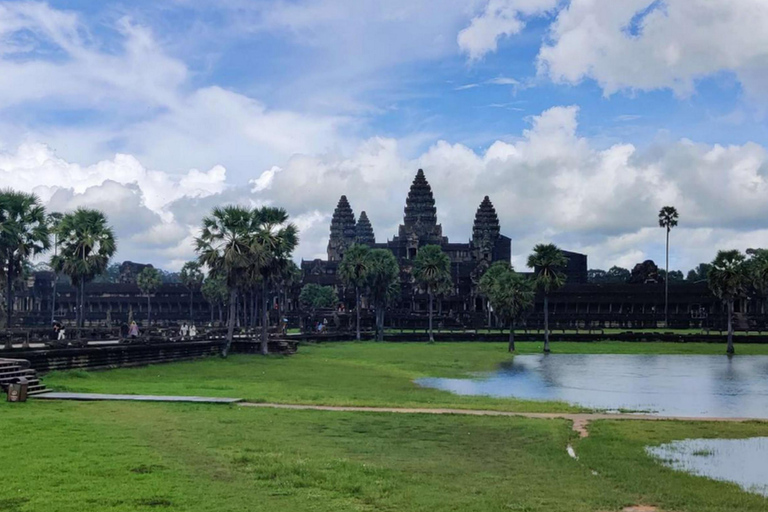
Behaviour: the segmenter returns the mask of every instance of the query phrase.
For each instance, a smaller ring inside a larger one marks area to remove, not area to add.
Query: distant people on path
[[[186,338],[189,334],[189,327],[185,322],[181,325],[180,330],[180,335],[182,340]]]
[[[58,336],[61,325],[58,322],[54,322],[52,326],[52,330],[49,337],[50,341],[54,341],[58,340]]]
[[[139,330],[138,326],[135,321],[132,321],[129,329],[128,336],[129,338],[133,339],[138,338],[139,334]]]
[[[127,323],[126,322],[122,322],[120,328],[120,339],[123,340],[127,338],[129,334],[129,327]]]
[[[190,339],[194,339],[197,335],[197,330],[195,325],[193,324],[188,328],[188,332]]]

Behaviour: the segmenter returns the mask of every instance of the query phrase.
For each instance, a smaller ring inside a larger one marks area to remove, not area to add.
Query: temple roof
[[[361,211],[356,227],[356,243],[370,245],[375,243],[375,237],[373,229],[365,211]]]
[[[488,196],[485,196],[478,208],[476,212],[473,228],[473,234],[472,238],[474,246],[479,246],[484,244],[488,244],[492,245],[496,240],[500,233],[500,227],[498,217],[494,207]]]
[[[342,195],[333,214],[330,229],[330,236],[328,248],[329,256],[330,260],[340,259],[345,249],[350,245],[355,242],[356,236],[356,222],[354,214],[346,196]]]
[[[414,234],[420,238],[442,238],[442,231],[441,226],[437,224],[436,208],[433,193],[422,169],[419,169],[413,181],[406,200],[406,205],[404,211],[404,224],[400,226],[399,236],[403,237],[409,234]]]

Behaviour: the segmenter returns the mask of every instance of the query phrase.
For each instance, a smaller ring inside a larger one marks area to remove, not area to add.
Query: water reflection
[[[666,466],[679,471],[685,471],[695,475],[736,483],[744,489],[768,497],[768,437],[746,439],[692,439],[677,441],[659,446],[646,448],[647,452],[658,459]]]
[[[768,418],[768,356],[740,356],[736,357],[695,355],[589,355],[544,354],[517,356],[511,361],[502,365],[498,371],[469,379],[426,378],[417,380],[419,385],[446,390],[463,395],[482,395],[540,400],[560,400],[592,408],[615,410],[620,409],[654,412],[667,415],[701,417],[745,417]]]

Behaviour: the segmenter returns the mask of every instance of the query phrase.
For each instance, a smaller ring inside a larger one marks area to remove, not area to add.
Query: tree
[[[269,313],[268,296],[269,286],[279,280],[285,266],[290,259],[293,251],[298,243],[298,228],[293,224],[288,222],[289,217],[285,209],[272,207],[263,207],[252,210],[252,223],[254,231],[252,243],[252,252],[255,257],[255,263],[261,275],[263,296],[262,297],[263,314],[261,340],[261,351],[264,355],[268,354],[268,335]]]
[[[659,226],[666,229],[666,256],[665,275],[669,275],[669,237],[671,229],[678,225],[678,213],[675,207],[669,206],[665,206],[659,211],[658,218]],[[665,308],[664,312],[665,318],[665,325],[668,325],[668,313],[669,279],[665,279]]]
[[[370,256],[371,249],[366,245],[358,244],[353,244],[345,253],[338,269],[339,276],[346,286],[354,287],[355,291],[356,327],[356,340],[360,341],[361,290],[365,287],[371,263]]]
[[[589,269],[587,273],[587,281],[590,283],[604,283],[608,281],[608,275],[606,271],[601,269]]]
[[[86,283],[92,281],[95,276],[105,271],[110,259],[117,250],[115,235],[105,215],[98,210],[79,208],[73,212],[65,214],[62,218],[57,230],[60,241],[60,250],[58,255],[51,259],[51,267],[56,271],[68,276],[77,290],[78,305],[77,326],[82,327],[84,323],[84,287]]]
[[[535,297],[535,282],[515,272],[507,262],[497,262],[484,274],[480,281],[480,285],[496,313],[501,319],[509,324],[509,341],[508,348],[509,352],[515,352],[514,331],[514,322],[523,312],[533,306]]]
[[[746,271],[745,256],[737,250],[720,250],[711,264],[708,276],[709,286],[714,294],[727,305],[727,323],[728,327],[727,354],[735,353],[733,342],[733,328],[732,319],[734,311],[734,301],[744,293],[748,277]]]
[[[200,288],[203,282],[204,278],[200,263],[196,261],[187,261],[182,267],[179,277],[182,283],[189,291],[189,308],[190,322],[194,323],[193,306],[193,298],[194,292]]]
[[[450,285],[451,281],[450,266],[450,259],[442,250],[440,246],[436,245],[427,245],[420,248],[417,253],[413,266],[413,276],[418,284],[422,287],[426,288],[429,298],[429,339],[430,343],[434,343],[433,329],[433,302],[436,291]]]
[[[54,258],[58,253],[58,246],[59,242],[58,227],[63,217],[63,214],[59,212],[52,212],[48,214],[47,219],[50,233],[54,235]],[[51,323],[55,322],[55,316],[57,293],[58,272],[53,271],[51,307]]]
[[[201,287],[201,292],[206,300],[209,304],[211,309],[211,322],[213,322],[213,316],[214,306],[218,305],[220,313],[222,305],[226,303],[228,293],[225,276],[224,276],[211,272],[204,280]]]
[[[631,276],[631,271],[623,267],[613,266],[607,272],[606,279],[607,277],[608,282],[615,283],[624,283],[628,282]]]
[[[151,294],[158,290],[162,284],[162,277],[160,272],[153,267],[147,266],[141,271],[137,277],[137,285],[142,292],[147,298],[147,327],[149,328],[151,320]]]
[[[229,205],[222,207],[214,207],[209,216],[204,217],[200,236],[195,239],[196,250],[199,254],[198,262],[208,267],[210,272],[221,276],[225,279],[229,297],[228,329],[226,342],[221,352],[223,359],[228,356],[231,346],[234,332],[236,299],[240,287],[249,268],[255,265],[253,235],[253,216],[251,210],[245,207]]]
[[[696,268],[689,271],[685,279],[692,282],[705,281],[708,279],[708,274],[711,267],[710,263],[700,263]]]
[[[564,285],[566,277],[562,270],[568,265],[568,260],[561,250],[555,244],[537,244],[534,248],[532,254],[528,256],[527,266],[534,269],[535,280],[537,288],[543,292],[544,298],[544,318],[545,336],[544,353],[550,352],[549,342],[548,305],[548,296],[551,291],[558,289]]]
[[[375,309],[376,323],[376,341],[383,341],[384,331],[384,317],[387,305],[395,299],[400,291],[399,282],[400,269],[396,259],[390,250],[383,249],[372,249],[370,255],[370,268],[367,275],[367,288],[369,297]]]
[[[330,308],[335,307],[338,302],[338,297],[335,290],[329,286],[323,286],[312,283],[308,283],[303,286],[300,293],[299,300],[302,307],[308,308],[314,313],[317,308]]]
[[[6,319],[7,327],[11,328],[14,305],[13,296],[13,284],[29,259],[47,250],[50,245],[49,230],[44,208],[37,196],[7,189],[0,191],[0,262],[6,282]]]

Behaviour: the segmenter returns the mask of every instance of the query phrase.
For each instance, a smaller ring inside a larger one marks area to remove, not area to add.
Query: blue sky
[[[768,133],[764,110],[768,104],[768,6],[762,0],[592,0],[444,0],[439,6],[428,0],[314,0],[248,1],[244,0],[68,1],[0,3],[0,176],[12,186],[37,192],[51,208],[65,209],[89,202],[102,205],[119,230],[122,258],[143,260],[174,269],[193,256],[191,242],[204,209],[221,202],[283,204],[303,230],[299,258],[321,257],[327,242],[329,217],[339,195],[346,192],[356,213],[366,209],[380,240],[394,235],[409,184],[418,167],[424,167],[437,196],[439,217],[447,234],[458,242],[468,238],[475,209],[486,193],[495,202],[504,232],[513,238],[514,262],[520,266],[533,243],[550,240],[590,255],[590,267],[628,266],[647,258],[662,261],[663,232],[656,227],[656,211],[666,204],[675,204],[682,213],[672,265],[685,270],[714,257],[715,248],[768,245],[766,183]]]

